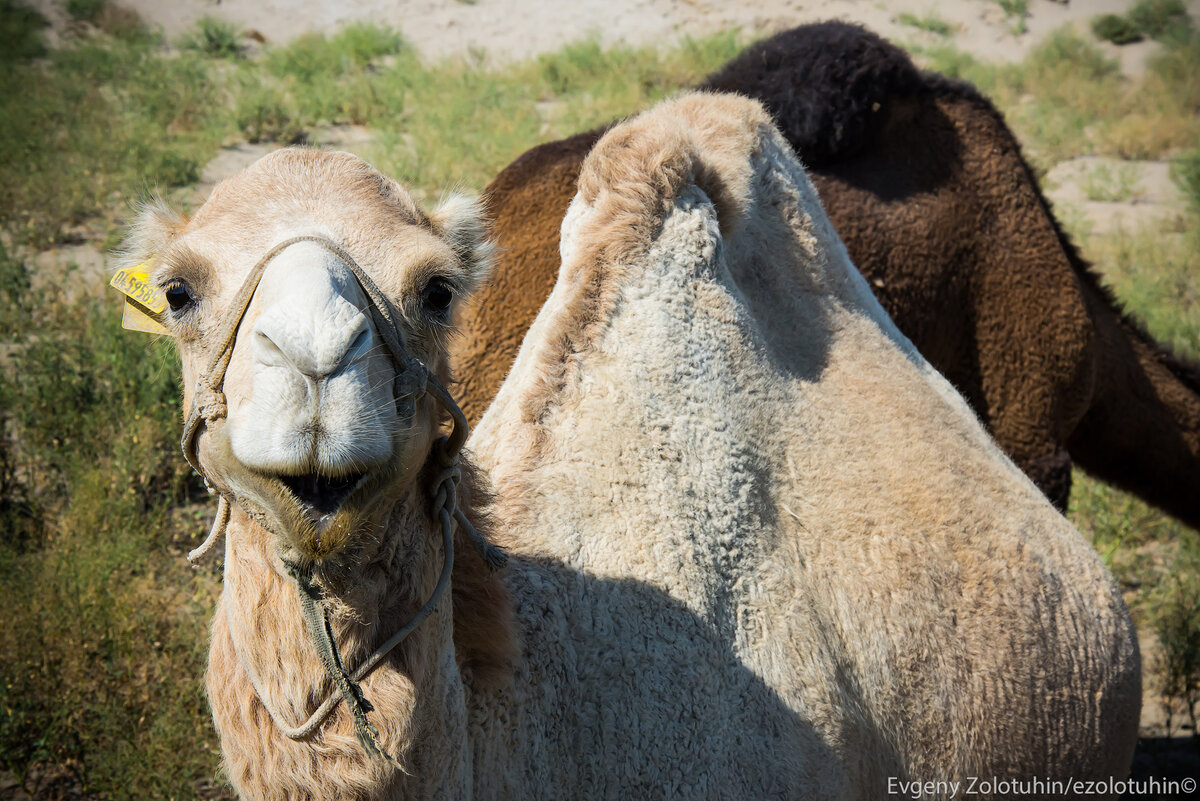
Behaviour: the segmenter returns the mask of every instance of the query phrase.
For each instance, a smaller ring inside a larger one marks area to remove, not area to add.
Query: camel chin
[[[231,445],[229,433],[218,429],[203,437],[200,451],[202,464],[214,482],[227,496],[237,498],[239,506],[245,514],[277,538],[279,555],[288,563],[319,562],[341,554],[380,525],[387,508],[379,499],[394,495],[404,482],[405,472],[389,462],[364,471],[335,474],[318,470],[305,474],[263,473],[238,460]]]

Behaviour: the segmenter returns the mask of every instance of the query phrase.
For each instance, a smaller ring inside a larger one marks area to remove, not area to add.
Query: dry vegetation
[[[128,203],[153,187],[187,187],[222,144],[238,141],[303,141],[323,124],[354,123],[376,130],[375,163],[429,196],[452,184],[477,189],[524,149],[636,110],[715,69],[746,43],[732,33],[661,51],[573,44],[551,55],[491,70],[466,59],[424,66],[397,32],[362,25],[264,50],[215,20],[204,22],[184,40],[170,44],[104,1],[70,3],[81,22],[76,37],[49,54],[39,43],[39,18],[10,0],[0,0],[0,368],[0,577],[5,588],[0,631],[0,767],[31,795],[49,798],[73,793],[106,798],[191,798],[211,783],[218,759],[201,685],[206,625],[219,584],[217,570],[188,571],[181,555],[204,531],[205,497],[177,454],[177,369],[171,345],[120,331],[117,299],[68,292],[72,274],[37,281],[30,256],[35,249],[82,238],[115,244]],[[946,45],[919,53],[928,66],[974,81],[1001,106],[1040,171],[1065,158],[1090,154],[1175,160],[1175,178],[1191,203],[1158,228],[1119,232],[1090,230],[1068,209],[1061,210],[1087,255],[1156,336],[1193,357],[1200,353],[1200,37],[1177,16],[1159,36],[1166,45],[1141,81],[1130,81],[1086,38],[1059,32],[1017,66],[985,66]],[[1200,666],[1200,533],[1079,474],[1070,513],[1125,585],[1138,620],[1163,642],[1157,676],[1166,695],[1195,701]],[[1134,190],[1118,174],[1094,190],[1113,201]],[[911,24],[930,30],[940,28],[932,14]],[[1024,11],[1011,3],[1015,25]]]

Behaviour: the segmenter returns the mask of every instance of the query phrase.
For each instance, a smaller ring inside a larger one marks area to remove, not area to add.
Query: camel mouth
[[[310,473],[299,475],[281,475],[277,477],[299,503],[305,513],[318,524],[335,516],[345,502],[366,477],[366,473],[354,473],[338,476],[330,476],[318,473]]]

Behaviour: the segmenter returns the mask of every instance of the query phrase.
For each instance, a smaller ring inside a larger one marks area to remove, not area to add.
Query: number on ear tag
[[[146,268],[148,263],[142,263],[135,267],[119,270],[110,281],[110,285],[126,296],[126,301],[123,313],[122,328],[153,334],[169,334],[168,330],[159,322],[158,317],[166,308],[165,295],[149,281],[149,272]]]

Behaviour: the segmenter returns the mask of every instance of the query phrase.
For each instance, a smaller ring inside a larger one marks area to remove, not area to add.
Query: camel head
[[[184,451],[217,491],[278,538],[281,552],[299,560],[321,561],[376,530],[389,509],[417,479],[440,433],[442,410],[425,386],[447,380],[446,343],[456,305],[486,276],[491,256],[476,202],[456,195],[425,214],[402,187],[350,154],[288,148],[265,157],[217,187],[191,219],[183,219],[158,202],[142,210],[124,254],[125,263],[148,262],[149,281],[166,299],[160,321],[176,341],[182,362],[185,421]]]

